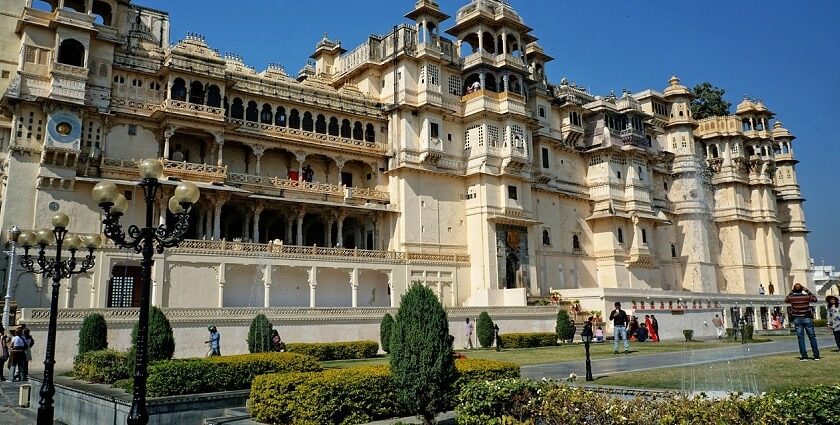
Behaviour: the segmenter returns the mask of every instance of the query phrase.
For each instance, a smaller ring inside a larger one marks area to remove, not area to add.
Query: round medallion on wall
[[[51,141],[62,144],[71,144],[79,141],[81,134],[81,123],[78,117],[72,114],[65,112],[60,112],[51,114],[48,125],[48,135]]]
[[[59,210],[59,203],[57,202],[53,201],[48,204],[48,206],[49,210],[54,212]]]

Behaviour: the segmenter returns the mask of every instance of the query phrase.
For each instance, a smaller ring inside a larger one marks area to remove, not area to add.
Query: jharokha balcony
[[[274,196],[293,199],[304,199],[363,204],[365,203],[388,204],[390,200],[389,193],[371,188],[357,187],[277,177],[260,176],[241,173],[229,173],[227,167],[170,160],[162,160],[164,166],[163,177],[218,185],[222,183],[261,195]],[[108,179],[135,180],[139,179],[138,166],[139,160],[133,160],[102,157],[99,163],[99,177]]]

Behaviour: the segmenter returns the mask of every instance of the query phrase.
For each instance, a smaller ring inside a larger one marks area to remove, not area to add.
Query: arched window
[[[111,5],[105,2],[101,1],[94,1],[92,8],[92,13],[94,16],[94,21],[95,23],[107,26],[111,26],[112,18],[112,10]]]
[[[330,120],[328,130],[328,134],[334,136],[338,136],[339,134],[339,126],[338,121],[336,117],[331,117]]]
[[[85,57],[85,48],[82,43],[74,39],[66,39],[59,44],[57,60],[59,63],[79,67],[84,67]]]
[[[647,234],[645,229],[641,229],[642,237],[642,242],[643,244],[647,244]]]
[[[195,104],[204,104],[205,96],[204,89],[204,85],[199,81],[194,81],[190,83],[189,102]]]
[[[572,242],[573,246],[573,250],[580,250],[581,248],[579,239],[578,235],[573,235]]]
[[[315,132],[321,134],[326,134],[327,130],[327,126],[325,116],[321,114],[318,114],[316,121],[315,128]]]
[[[295,129],[299,129],[300,127],[300,120],[299,113],[296,109],[292,109],[290,112],[289,121],[289,127]]]
[[[34,9],[50,12],[53,12],[55,9],[57,4],[57,0],[49,0],[51,1],[43,0],[33,0],[31,7]]]
[[[238,98],[234,98],[233,103],[231,107],[231,118],[236,119],[243,119],[244,115],[244,110],[243,103],[242,99]]]
[[[285,108],[281,107],[283,106],[278,106],[275,117],[275,125],[278,126],[284,127],[287,125],[286,118],[286,113]]]
[[[623,231],[622,228],[618,228],[617,233],[617,237],[619,245],[624,243]]]
[[[220,88],[216,85],[210,85],[207,92],[207,104],[208,106],[217,108],[221,106],[221,97]]]
[[[677,254],[675,245],[673,244],[671,244],[671,254],[672,258],[677,258]]]
[[[306,131],[313,131],[313,123],[312,114],[308,111],[304,113],[302,123],[302,129]]]
[[[751,129],[751,124],[749,120],[750,119],[743,119],[742,122],[742,131],[750,131]]]
[[[368,124],[366,125],[365,132],[365,138],[364,136],[365,141],[370,142],[375,142],[375,132],[373,124]]]
[[[351,124],[349,120],[345,119],[342,122],[340,133],[340,136],[344,138],[351,138]]]
[[[63,9],[70,10],[80,13],[86,13],[85,6],[85,0],[65,0]]]
[[[258,122],[258,107],[256,101],[249,101],[246,111],[245,120],[252,122]]]
[[[264,124],[272,124],[273,121],[272,106],[266,103],[262,106],[262,110],[260,116],[260,122]]]
[[[545,246],[549,246],[551,245],[550,234],[548,229],[543,229],[542,234],[542,244]]]
[[[719,157],[719,153],[717,145],[714,145],[714,144],[710,146],[710,153],[712,158],[717,158]]]
[[[354,123],[353,132],[353,139],[358,140],[363,140],[363,128],[361,122],[357,121]]]
[[[186,101],[187,94],[186,85],[185,81],[181,78],[176,78],[173,82],[170,95],[171,99],[181,101]]]

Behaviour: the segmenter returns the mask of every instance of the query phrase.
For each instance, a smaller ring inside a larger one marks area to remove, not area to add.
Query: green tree
[[[269,352],[272,351],[272,346],[271,341],[272,335],[272,326],[264,314],[259,314],[252,320],[247,338],[248,348],[251,353]]]
[[[386,353],[390,353],[390,340],[393,328],[395,323],[393,318],[390,313],[386,313],[382,319],[380,323],[380,344],[382,348]]]
[[[691,110],[693,118],[697,120],[713,116],[724,116],[729,115],[730,111],[731,103],[724,99],[725,90],[717,87],[708,82],[704,82],[695,86],[691,91],[693,98],[691,104]]]
[[[390,365],[398,399],[410,412],[421,417],[425,424],[431,424],[437,414],[451,404],[452,386],[456,378],[452,346],[449,340],[449,331],[447,315],[434,292],[419,283],[415,282],[402,297],[390,343],[391,352]]]
[[[158,361],[171,359],[174,353],[175,347],[175,343],[172,328],[168,319],[164,313],[157,307],[152,306],[150,311],[147,346],[148,350],[148,359],[149,363]],[[129,361],[132,371],[134,368],[136,353],[136,346],[138,331],[139,333],[139,323],[134,326],[131,334],[132,340],[132,347],[129,352]]]
[[[574,333],[574,327],[567,311],[560,309],[557,314],[556,325],[555,331],[557,336],[561,343],[573,338]]]
[[[107,349],[108,345],[107,338],[107,324],[104,317],[100,314],[95,313],[86,316],[83,322],[79,333],[78,350],[78,354],[83,354],[90,351],[97,351]]]
[[[492,346],[495,335],[494,330],[494,324],[490,316],[486,311],[482,311],[479,316],[476,323],[476,331],[479,343],[484,347],[487,348]]]

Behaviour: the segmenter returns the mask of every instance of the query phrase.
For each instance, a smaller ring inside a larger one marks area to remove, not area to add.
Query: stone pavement
[[[718,348],[640,355],[633,355],[632,350],[634,343],[631,343],[631,354],[619,354],[609,358],[591,361],[593,376],[603,376],[623,372],[647,370],[678,366],[697,365],[709,363],[791,352],[798,359],[798,346],[795,338],[763,343],[743,344]],[[573,362],[524,366],[520,369],[522,378],[540,379],[544,378],[563,379],[568,378],[571,373],[575,373],[581,380],[585,375],[585,360]],[[822,358],[837,357],[838,353],[831,351],[836,346],[833,338],[822,337],[818,339]],[[585,356],[581,345],[581,359]]]
[[[32,385],[28,382],[13,382],[5,381],[0,383],[0,425],[27,425],[36,423],[36,414],[34,409],[18,408],[18,402],[19,392],[21,385],[26,384]],[[38,399],[38,387],[33,385],[31,390],[30,398],[30,402],[37,403]]]

